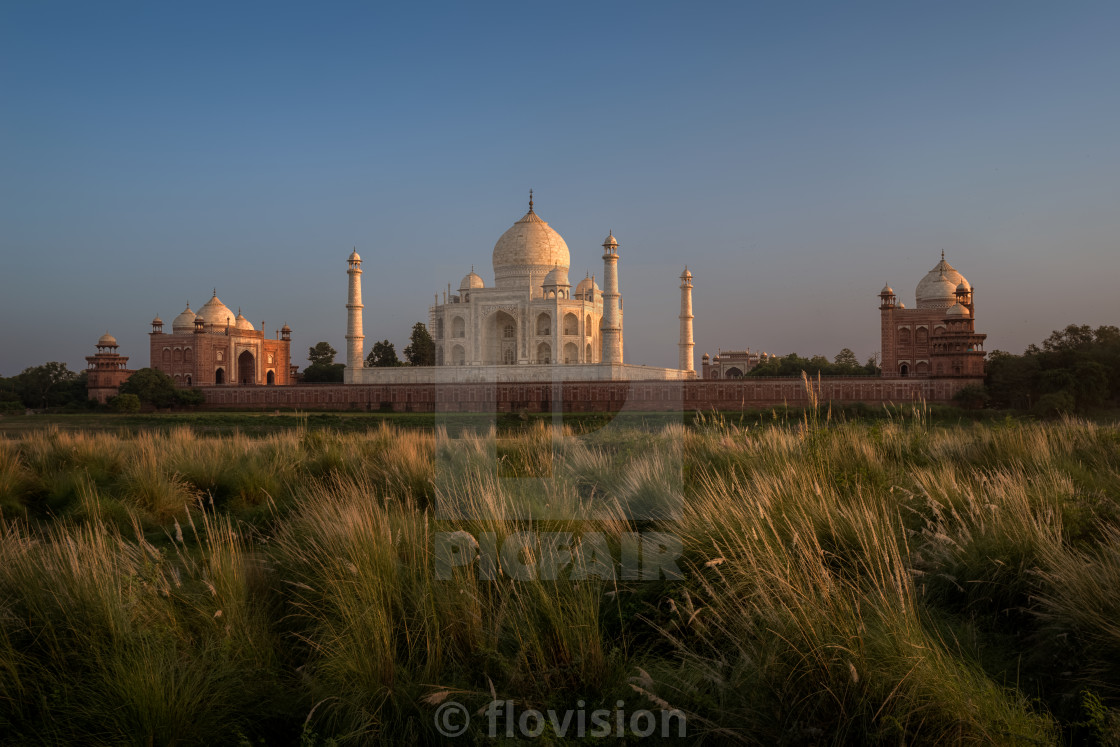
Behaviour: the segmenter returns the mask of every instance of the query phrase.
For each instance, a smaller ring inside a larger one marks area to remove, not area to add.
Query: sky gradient
[[[863,359],[879,349],[878,291],[888,280],[906,304],[941,252],[976,288],[977,325],[991,349],[1018,351],[1068,323],[1120,324],[1120,259],[1120,4],[1016,2],[980,3],[354,3],[6,3],[0,6],[0,311],[0,376],[53,359],[81,370],[100,333],[112,331],[134,368],[148,365],[149,321],[158,313],[168,325],[189,300],[196,310],[216,286],[220,299],[272,333],[285,322],[293,328],[293,362],[305,367],[307,348],[322,339],[344,351],[347,256],[353,246],[363,255],[366,344],[388,337],[402,352],[413,322],[425,320],[434,295],[474,267],[490,286],[493,242],[525,212],[531,186],[537,211],[570,245],[572,281],[602,270],[600,244],[610,228],[618,236],[628,362],[676,366],[680,272],[686,263],[694,274],[696,359],[719,348],[834,355],[847,346]]]

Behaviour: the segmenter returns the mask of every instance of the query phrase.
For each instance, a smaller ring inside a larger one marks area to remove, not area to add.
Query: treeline
[[[985,387],[978,391],[963,391],[961,398],[969,400],[971,404],[1027,411],[1044,416],[1066,413],[1086,413],[1120,404],[1120,327],[1106,325],[1093,329],[1088,325],[1069,325],[1064,329],[1055,331],[1039,346],[1032,343],[1021,356],[996,349],[988,354]]]
[[[0,377],[0,412],[18,412],[26,409],[45,410],[88,410],[105,409],[102,405],[89,398],[87,371],[73,372],[63,362],[49,362],[38,366],[30,367],[13,377]],[[146,408],[166,408],[195,406],[204,403],[204,396],[199,389],[181,389],[176,387],[171,377],[155,369],[145,368],[135,372],[120,386],[118,395],[109,399],[107,409],[125,412],[134,412]]]
[[[27,409],[63,408],[85,408],[88,397],[86,371],[76,372],[69,370],[65,362],[49,362],[41,365],[27,368],[19,374],[9,377],[0,377],[0,412],[15,412]]]
[[[783,377],[798,376],[803,372],[813,376],[843,376],[878,375],[880,371],[877,354],[872,356],[862,366],[851,349],[843,348],[832,362],[824,355],[816,355],[810,358],[806,358],[794,353],[781,357],[771,357],[760,363],[745,374],[745,377]]]
[[[424,324],[418,322],[413,327],[410,338],[410,344],[404,349],[405,361],[400,360],[392,342],[385,340],[375,342],[365,360],[365,367],[391,367],[407,365],[424,366],[435,365],[435,344]],[[310,364],[301,374],[301,381],[319,383],[342,382],[346,363],[335,363],[334,359],[338,351],[327,342],[322,341],[309,348],[308,360]]]

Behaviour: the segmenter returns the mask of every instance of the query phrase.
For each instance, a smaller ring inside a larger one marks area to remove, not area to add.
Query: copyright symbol
[[[435,725],[438,732],[443,736],[453,738],[462,735],[467,729],[469,725],[469,714],[465,706],[455,701],[448,701],[439,707],[435,713]]]

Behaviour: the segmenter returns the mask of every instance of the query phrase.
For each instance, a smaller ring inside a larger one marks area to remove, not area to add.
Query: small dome
[[[885,284],[881,292],[881,295],[894,295],[894,290],[888,285],[890,284]]]
[[[97,345],[99,347],[118,347],[117,339],[107,332],[99,338]]]
[[[244,317],[239,309],[237,316],[235,319],[234,325],[237,329],[242,330],[250,331],[255,329],[246,317]]]
[[[898,308],[906,308],[904,303],[900,302],[899,301]]]
[[[547,273],[542,284],[543,287],[570,287],[570,283],[568,278],[567,269],[562,267],[555,267]]]
[[[585,279],[581,280],[577,286],[574,293],[576,297],[586,297],[589,292],[593,292],[597,298],[602,291],[589,274]]]
[[[158,325],[162,325],[163,323],[162,319],[157,314],[155,318],[152,320],[152,325],[154,326]]]
[[[962,284],[970,291],[970,286],[965,278],[942,257],[938,264],[925,275],[916,287],[915,295],[917,308],[947,308],[955,302],[955,294],[958,286]]]
[[[196,316],[202,317],[205,323],[211,325],[219,327],[224,327],[234,322],[236,315],[217,298],[216,294],[198,311]]]
[[[351,254],[349,257],[348,261],[362,261],[360,256],[357,252],[355,247]]]
[[[958,302],[947,309],[946,316],[963,316],[967,317],[970,316],[969,309]]]
[[[704,353],[702,357],[702,359],[710,359],[710,358],[709,354],[705,353]]]
[[[611,230],[608,236],[604,241],[602,245],[605,247],[617,247],[618,243],[617,239],[613,235],[613,230]]]
[[[196,314],[191,309],[188,303],[184,311],[182,312],[173,319],[172,326],[173,332],[189,332],[193,331],[194,322]]]
[[[685,267],[683,273],[682,271],[681,279],[690,279],[693,277],[691,272]]]
[[[291,332],[291,328],[286,324],[284,324],[281,328],[281,332]]]
[[[962,281],[956,288],[957,293],[965,293],[972,292],[966,282]]]
[[[459,288],[461,290],[465,290],[480,289],[485,287],[483,279],[478,275],[473,270],[462,278]]]

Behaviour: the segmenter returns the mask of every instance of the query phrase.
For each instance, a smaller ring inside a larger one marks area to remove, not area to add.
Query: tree
[[[1043,417],[1052,417],[1073,412],[1076,404],[1073,395],[1066,391],[1044,394],[1033,408],[1033,413]]]
[[[1095,361],[1082,361],[1075,365],[1073,371],[1075,381],[1073,391],[1079,412],[1086,412],[1102,405],[1106,402],[1109,392],[1109,370],[1103,365]]]
[[[70,371],[65,363],[57,362],[49,362],[39,366],[29,367],[15,377],[14,389],[25,406],[31,408],[66,404],[71,398],[72,394],[69,386],[76,377],[75,372]]]
[[[128,379],[120,385],[119,390],[120,394],[133,394],[137,396],[142,404],[150,405],[157,408],[171,407],[179,403],[177,389],[171,377],[157,369],[149,368],[142,368],[130,375]]]
[[[300,378],[303,382],[312,383],[333,383],[342,382],[344,379],[345,364],[341,363],[316,363],[307,367],[302,373]]]
[[[314,346],[310,348],[308,357],[310,364],[301,375],[301,380],[305,382],[326,383],[342,382],[345,364],[332,362],[337,352],[327,341],[320,341]]]
[[[184,406],[195,406],[204,404],[205,397],[201,389],[195,388],[189,389],[177,389],[176,394],[177,404]]]
[[[990,398],[986,389],[981,385],[970,385],[962,388],[953,396],[953,400],[964,409],[981,409],[986,405]]]
[[[321,341],[309,349],[309,354],[308,359],[312,366],[320,364],[327,365],[332,364],[337,351],[326,341]]]
[[[845,347],[837,354],[834,360],[835,365],[841,367],[854,369],[859,367],[858,360],[854,352],[850,349]]]
[[[383,340],[374,344],[372,349],[366,360],[367,366],[374,367],[392,367],[402,365],[396,353],[394,345],[387,340]]]
[[[417,322],[412,329],[410,345],[404,349],[404,355],[408,363],[415,366],[435,366],[435,344],[424,323]]]
[[[141,408],[141,402],[138,396],[134,394],[126,393],[110,397],[107,403],[111,407],[118,412],[126,413],[139,412]]]

